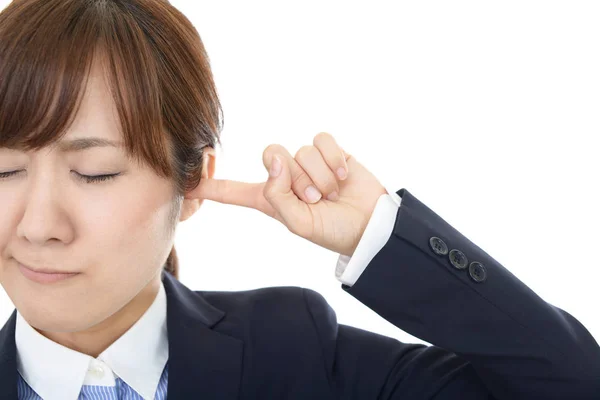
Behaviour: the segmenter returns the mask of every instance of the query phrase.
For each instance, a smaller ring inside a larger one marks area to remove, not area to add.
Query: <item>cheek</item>
[[[16,229],[17,229],[18,220],[17,203],[8,193],[3,193],[2,185],[0,183],[0,282],[2,282],[2,271],[4,267],[4,264],[10,256],[7,252],[9,251],[8,247],[10,244],[11,239],[14,239]]]
[[[2,281],[2,277],[3,269],[5,268],[5,264],[8,260],[9,255],[7,253],[7,249],[8,243],[10,239],[10,232],[11,228],[8,224],[3,222],[3,214],[0,210],[0,284]]]
[[[142,260],[147,262],[152,253],[160,252],[166,241],[170,239],[167,230],[167,225],[170,209],[170,204],[167,200],[160,203],[152,196],[133,195],[129,195],[116,200],[105,200],[97,203],[87,204],[85,212],[81,214],[87,219],[81,223],[87,231],[82,235],[88,238],[87,243],[95,247],[92,251],[100,250],[106,252],[112,253],[112,257],[120,259],[134,257],[139,257],[138,262]]]

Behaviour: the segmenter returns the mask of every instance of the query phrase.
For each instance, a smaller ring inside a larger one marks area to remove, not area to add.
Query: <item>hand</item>
[[[321,132],[314,137],[312,146],[307,145],[299,149],[294,158],[290,154],[285,148],[277,144],[270,145],[263,151],[263,163],[266,169],[274,172],[281,170],[277,176],[270,174],[266,182],[258,183],[249,183],[216,179],[202,179],[197,189],[200,197],[219,202],[253,208],[281,222],[293,233],[329,250],[348,256],[352,256],[371,216],[379,197],[388,192],[375,177],[352,156],[339,147],[332,135]],[[311,184],[323,195],[315,201],[309,199],[305,191]],[[338,178],[336,171],[340,168],[346,169],[347,178]]]

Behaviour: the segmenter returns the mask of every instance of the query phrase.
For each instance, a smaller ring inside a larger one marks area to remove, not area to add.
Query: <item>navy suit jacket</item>
[[[242,291],[192,291],[164,271],[162,276],[167,296],[167,324],[169,340],[168,400],[199,399],[399,399],[467,400],[474,399],[518,400],[577,400],[600,399],[600,347],[585,327],[567,312],[546,302],[490,256],[442,219],[405,189],[396,192],[402,197],[392,235],[352,287],[341,284],[343,289],[397,327],[434,345],[403,343],[393,338],[338,323],[334,311],[319,293],[302,287],[271,287]],[[0,332],[0,399],[17,400],[16,348],[14,339],[16,309]],[[461,250],[466,259],[451,258],[450,250]]]

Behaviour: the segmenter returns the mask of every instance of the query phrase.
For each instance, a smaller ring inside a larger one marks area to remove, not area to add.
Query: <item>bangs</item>
[[[29,151],[53,146],[64,136],[74,120],[83,98],[92,66],[99,62],[118,113],[119,127],[127,155],[139,162],[147,162],[160,176],[171,177],[173,172],[169,162],[172,152],[162,119],[161,102],[156,60],[148,35],[130,13],[132,4],[115,1],[14,1],[0,13],[0,147]],[[145,11],[137,8],[138,13]]]

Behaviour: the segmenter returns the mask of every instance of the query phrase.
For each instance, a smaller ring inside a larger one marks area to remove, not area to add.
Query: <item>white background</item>
[[[600,212],[598,139],[600,128],[600,3],[593,1],[477,1],[363,2],[304,1],[298,6],[276,1],[236,2],[171,0],[196,26],[208,52],[224,111],[223,150],[219,150],[215,178],[259,182],[267,179],[261,153],[270,143],[282,143],[292,155],[321,131],[329,132],[388,188],[405,188],[513,273],[544,299],[574,315],[600,342],[599,289]],[[194,290],[235,290],[288,285],[308,287],[322,293],[336,312],[339,323],[348,324],[410,342],[427,343],[400,330],[342,290],[333,273],[338,255],[291,234],[282,224],[255,210],[207,201],[195,215],[179,226],[175,242],[180,256],[182,282]],[[0,321],[6,321],[14,306],[0,289]]]

